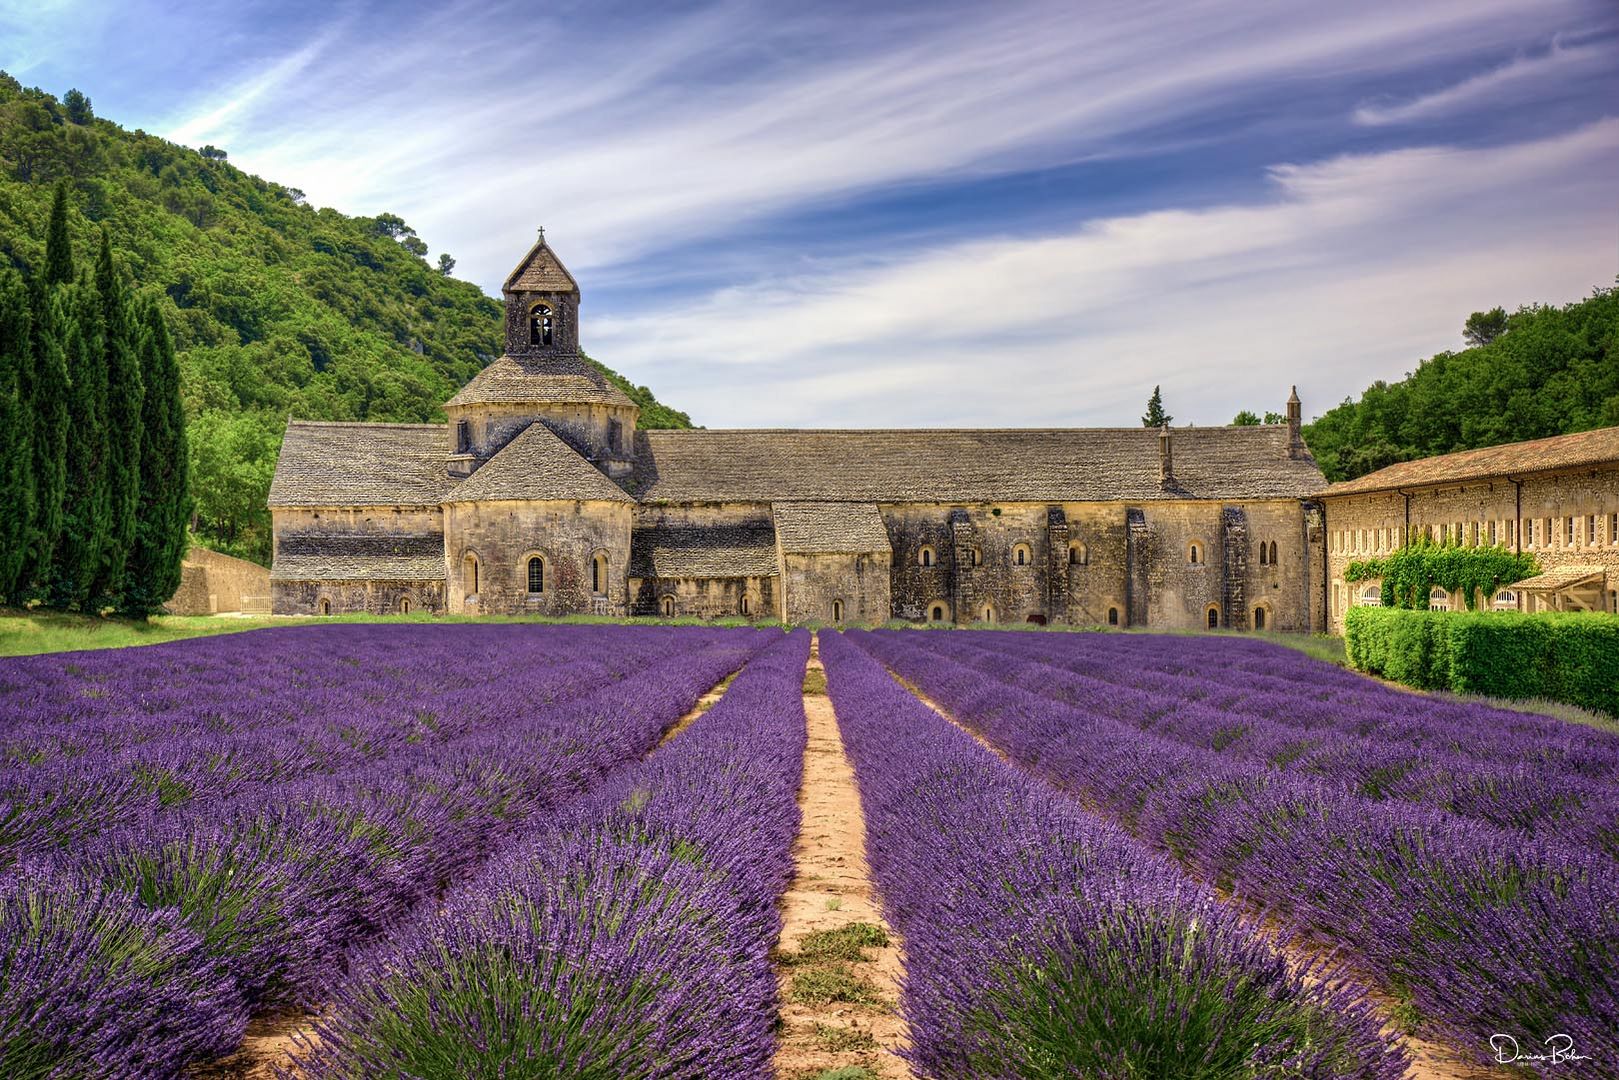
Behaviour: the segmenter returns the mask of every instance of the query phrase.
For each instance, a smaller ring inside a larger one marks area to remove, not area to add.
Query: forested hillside
[[[71,90],[59,101],[0,72],[0,264],[33,275],[43,264],[52,190],[58,178],[70,183],[69,231],[79,258],[90,260],[105,224],[120,268],[141,295],[157,301],[178,350],[189,434],[197,535],[212,547],[267,563],[270,553],[269,517],[264,505],[285,421],[290,416],[332,420],[431,421],[443,419],[439,405],[501,350],[501,305],[474,285],[448,276],[453,261],[441,256],[429,264],[427,245],[397,216],[353,217],[308,205],[299,190],[238,171],[215,147],[193,151],[94,116],[90,100]],[[690,427],[688,416],[659,404],[650,392],[606,371],[642,407],[642,427]]]
[[[1398,461],[1619,424],[1619,289],[1603,287],[1586,300],[1559,307],[1530,307],[1509,315],[1499,308],[1467,319],[1466,336],[1473,346],[1459,352],[1442,352],[1420,363],[1403,381],[1374,383],[1357,402],[1347,400],[1304,428],[1305,439],[1330,481],[1350,479]]]

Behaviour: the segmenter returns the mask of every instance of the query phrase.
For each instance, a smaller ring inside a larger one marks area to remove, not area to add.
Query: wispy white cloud
[[[1143,214],[1088,223],[1062,236],[965,242],[882,267],[836,267],[716,294],[707,303],[586,322],[587,345],[712,425],[1075,424],[1127,422],[1153,383],[1172,388],[1172,411],[1189,422],[1225,423],[1239,408],[1277,406],[1292,382],[1321,410],[1375,377],[1397,377],[1419,357],[1456,343],[1467,312],[1494,302],[1564,301],[1614,279],[1619,219],[1607,178],[1619,171],[1619,119],[1557,137],[1490,149],[1431,148],[1343,158],[1273,170],[1274,196],[1263,203]]]
[[[175,123],[165,131],[166,137],[176,142],[192,145],[212,140],[226,140],[241,133],[255,108],[270,101],[294,80],[305,74],[341,34],[341,24],[327,28],[314,39],[281,58],[265,69],[208,96],[203,110]]]
[[[1520,56],[1505,64],[1436,91],[1400,102],[1369,102],[1355,109],[1352,116],[1355,123],[1364,126],[1382,126],[1430,119],[1485,106],[1528,93],[1561,88],[1580,74],[1619,66],[1619,45],[1610,40],[1601,40],[1568,48],[1555,42],[1549,50],[1538,55]]]

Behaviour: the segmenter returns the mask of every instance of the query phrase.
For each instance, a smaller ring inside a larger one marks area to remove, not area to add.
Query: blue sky
[[[1048,426],[1134,423],[1154,383],[1179,422],[1226,423],[1239,408],[1278,409],[1295,382],[1310,415],[1459,341],[1461,321],[1477,308],[1575,300],[1619,275],[1619,9],[1610,0],[1125,3],[433,3],[64,3],[0,0],[0,67],[57,93],[77,85],[105,116],[193,145],[222,145],[234,163],[350,214],[399,213],[466,278],[493,292],[540,224],[582,284],[584,347],[708,426]]]

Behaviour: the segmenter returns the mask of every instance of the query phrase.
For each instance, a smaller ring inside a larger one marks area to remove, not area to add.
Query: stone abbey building
[[[891,619],[1318,630],[1326,626],[1325,529],[1315,495],[1326,485],[1300,437],[1300,404],[1292,395],[1285,425],[1166,429],[840,430],[637,430],[637,406],[578,353],[578,285],[542,237],[504,283],[506,352],[446,403],[447,425],[289,422],[270,493],[274,527],[273,610],[279,614],[405,611],[751,617],[795,622],[874,623]]]

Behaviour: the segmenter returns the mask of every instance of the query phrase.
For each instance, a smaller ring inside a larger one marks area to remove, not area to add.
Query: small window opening
[[[1206,617],[1206,624],[1208,629],[1217,629],[1219,625],[1219,611],[1217,607],[1212,606],[1207,610]]]
[[[988,623],[993,623],[995,619],[993,607],[986,605],[981,614],[981,621]]]
[[[463,587],[467,596],[476,596],[479,591],[479,571],[477,558],[469,553],[464,559],[463,570]]]
[[[319,614],[323,616],[329,616],[331,613],[331,600],[323,598],[319,603]]]
[[[919,556],[919,564],[923,567],[933,567],[935,564],[935,557],[933,549],[929,546],[925,546],[920,549]]]
[[[607,557],[605,553],[598,552],[593,556],[591,572],[591,584],[592,592],[598,595],[604,594],[606,590],[607,576]]]
[[[1189,546],[1189,562],[1194,565],[1198,565],[1202,563],[1202,553],[1200,545],[1194,542]]]
[[[1267,610],[1263,607],[1255,607],[1253,614],[1253,622],[1255,630],[1265,630],[1267,625]]]
[[[402,614],[410,614],[412,607],[410,597],[402,597],[399,602],[399,612]]]
[[[750,597],[745,594],[741,597],[740,606],[740,613],[744,616],[752,616]]]
[[[471,448],[470,422],[462,418],[456,422],[456,453],[468,453]]]
[[[553,345],[554,327],[554,319],[552,309],[544,303],[533,305],[529,314],[529,337],[531,345],[548,346]]]
[[[531,556],[527,563],[527,591],[532,594],[543,593],[545,586],[545,571],[543,559],[539,556]]]
[[[942,604],[934,604],[930,610],[930,621],[940,622],[945,620],[945,610]]]
[[[670,596],[664,596],[661,602],[661,609],[664,617],[673,617],[675,610],[674,598]]]
[[[973,547],[970,553],[970,565],[973,567],[979,567],[983,565],[983,554],[981,548]]]
[[[1088,560],[1088,553],[1084,543],[1076,542],[1069,546],[1068,561],[1070,565],[1085,565]]]
[[[1013,559],[1014,565],[1021,566],[1029,565],[1031,560],[1031,550],[1025,545],[1019,544],[1013,548]]]
[[[1119,625],[1119,613],[1117,607],[1110,607],[1107,612],[1107,621],[1108,625],[1113,626]]]
[[[840,600],[834,600],[832,604],[832,618],[835,623],[841,623],[843,620],[843,602]]]
[[[1381,607],[1381,588],[1377,585],[1368,585],[1361,592],[1359,606],[1368,607]]]
[[[1277,546],[1275,541],[1269,542],[1269,561],[1272,566],[1278,565]]]

